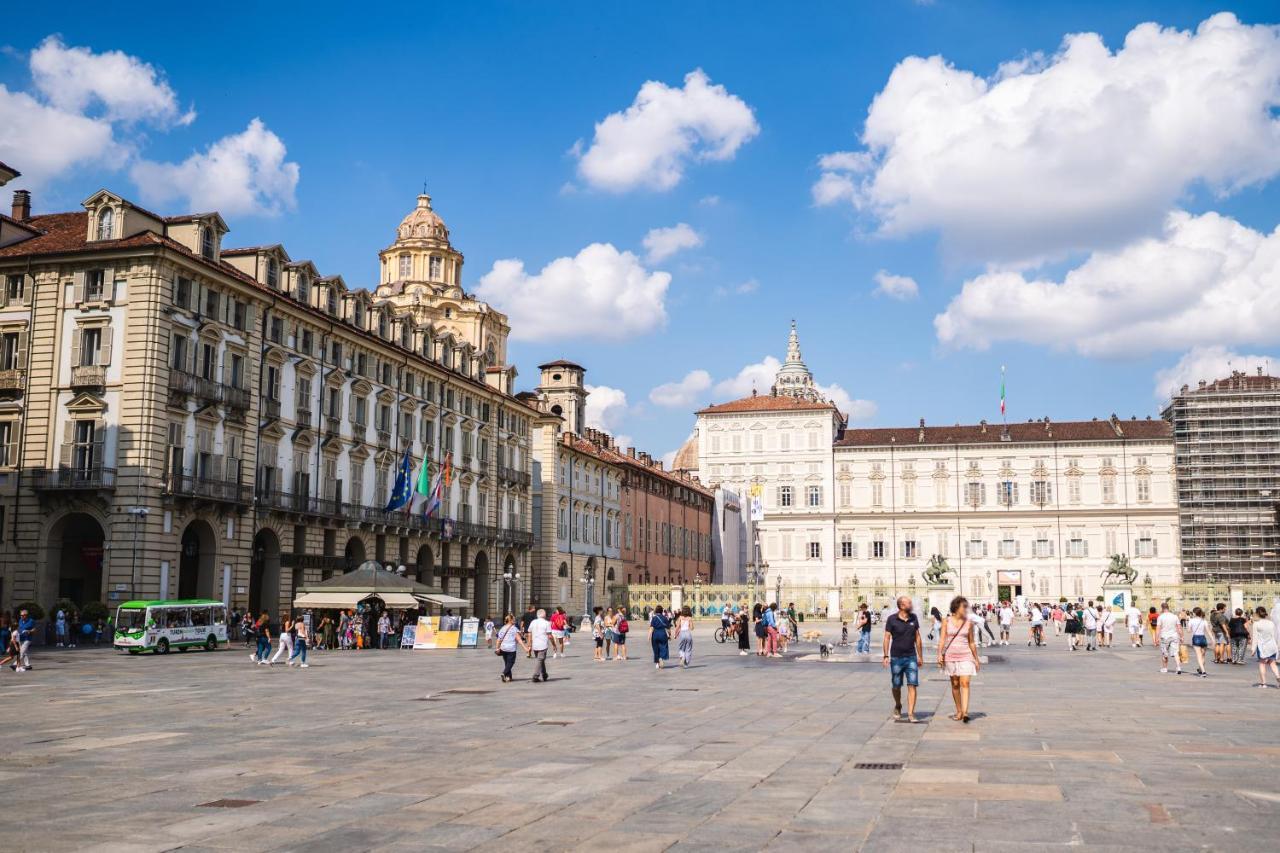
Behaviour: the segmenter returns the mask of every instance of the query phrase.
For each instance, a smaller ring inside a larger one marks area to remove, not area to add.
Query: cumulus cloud
[[[712,384],[712,377],[706,370],[696,369],[686,374],[681,380],[662,384],[649,391],[649,400],[656,405],[671,408],[688,408],[701,399]]]
[[[139,59],[117,50],[95,53],[85,47],[66,47],[57,36],[50,36],[30,56],[30,68],[36,89],[44,95],[52,106],[65,112],[78,114],[100,107],[104,120],[127,122],[148,121],[160,127],[191,124],[195,117],[194,110],[181,111],[176,94],[157,69]]]
[[[1239,354],[1223,346],[1192,347],[1174,366],[1156,372],[1154,393],[1157,398],[1163,401],[1169,399],[1185,385],[1195,388],[1201,380],[1209,382],[1229,377],[1234,369],[1251,373],[1261,366],[1268,372],[1272,356]]]
[[[523,261],[516,259],[499,260],[479,281],[476,292],[480,299],[490,302],[510,316],[513,338],[541,341],[569,338],[607,340],[621,340],[660,329],[666,323],[665,298],[672,277],[666,272],[647,270],[633,253],[616,249],[612,244],[593,243],[573,257],[559,257],[534,274],[527,273]]]
[[[630,108],[611,114],[597,124],[590,147],[577,142],[571,153],[579,157],[578,174],[593,187],[617,193],[634,189],[669,190],[679,183],[691,162],[731,160],[741,146],[758,134],[759,128],[752,110],[742,99],[729,93],[723,85],[713,84],[700,68],[686,75],[683,87],[671,87],[659,81],[644,82]]]
[[[940,57],[909,57],[898,64],[869,109],[859,151],[835,152],[818,161],[822,174],[811,189],[816,204],[851,203],[889,236],[937,230],[951,251],[986,261],[1025,263],[1076,251],[1115,246],[1158,229],[1162,217],[1187,190],[1203,186],[1223,195],[1272,178],[1280,169],[1280,27],[1242,24],[1228,12],[1204,20],[1194,32],[1141,24],[1128,33],[1121,48],[1112,53],[1095,32],[1068,35],[1056,55],[1008,62],[990,79],[953,66]]]
[[[723,298],[733,295],[744,296],[752,294],[759,290],[760,285],[757,279],[751,278],[731,288],[727,286],[718,286],[713,289],[713,295],[717,298]]]
[[[1220,344],[1225,346],[1267,344],[1280,340],[1280,229],[1265,235],[1216,212],[1197,216],[1178,210],[1167,217],[1162,235],[1139,240],[1118,250],[1096,252],[1058,281],[1007,271],[989,272],[966,282],[960,293],[934,321],[938,339],[945,344],[982,349],[999,340],[1015,340],[1075,350],[1086,355],[1115,356]]]
[[[298,164],[286,161],[286,147],[280,138],[255,117],[243,132],[227,136],[210,145],[205,152],[193,154],[180,163],[172,164],[143,161],[133,165],[131,176],[149,202],[163,202],[183,198],[191,208],[201,210],[214,209],[226,214],[252,214],[273,216],[296,207],[295,193],[300,171]]]
[[[619,389],[601,385],[584,385],[588,394],[584,414],[584,421],[586,426],[606,432],[613,436],[619,446],[633,446],[632,437],[621,433],[630,410],[625,391]]]
[[[117,141],[111,124],[107,121],[65,111],[41,102],[27,93],[11,91],[0,84],[0,159],[23,172],[23,187],[38,188],[51,179],[76,166],[97,165],[113,169],[118,168],[126,162],[129,154],[128,148]]]
[[[643,239],[647,262],[651,264],[658,263],[683,250],[699,247],[704,243],[703,236],[686,223],[681,222],[671,227],[651,229]]]
[[[874,279],[876,283],[873,293],[900,301],[908,301],[918,297],[918,286],[914,279],[910,277],[891,274],[882,269],[875,274]]]
[[[727,378],[715,384],[713,391],[716,399],[729,400],[749,396],[753,390],[758,394],[769,394],[781,363],[775,356],[765,356],[761,361],[744,366],[735,376]],[[826,385],[815,383],[816,390],[848,416],[851,422],[868,420],[876,414],[878,407],[874,401],[854,398],[839,384]]]

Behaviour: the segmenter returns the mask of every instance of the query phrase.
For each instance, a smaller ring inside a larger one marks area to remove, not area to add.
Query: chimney
[[[987,431],[987,421],[983,418],[980,422],[980,432],[984,435]]]
[[[918,443],[924,444],[925,439],[925,418],[920,418],[919,422],[918,439]]]
[[[31,199],[30,192],[26,190],[16,190],[13,195],[12,208],[12,218],[19,221],[25,221],[31,219]]]
[[[636,449],[633,445],[627,448],[628,456],[633,459],[637,458],[636,457]]]

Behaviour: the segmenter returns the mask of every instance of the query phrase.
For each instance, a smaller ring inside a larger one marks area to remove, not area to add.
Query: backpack
[[[624,635],[629,632],[629,622],[624,618],[619,620],[616,626],[616,632]]]

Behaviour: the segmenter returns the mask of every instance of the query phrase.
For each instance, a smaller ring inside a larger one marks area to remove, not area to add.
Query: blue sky
[[[798,320],[805,358],[821,384],[837,385],[862,423],[884,425],[997,419],[1000,367],[1007,365],[1010,419],[1158,415],[1157,373],[1183,365],[1175,380],[1280,352],[1269,293],[1280,299],[1275,230],[1280,62],[1272,4],[1236,3],[1220,37],[1195,29],[1223,7],[1198,3],[985,3],[888,1],[881,3],[748,4],[428,3],[353,15],[350,5],[239,9],[225,3],[196,26],[185,16],[103,13],[92,5],[9,11],[0,61],[0,158],[29,174],[37,211],[68,210],[101,184],[174,214],[215,200],[231,226],[230,245],[276,242],[357,286],[375,282],[377,257],[425,182],[465,258],[467,287],[508,298],[545,286],[563,310],[510,347],[526,388],[543,360],[566,356],[587,366],[604,424],[658,455],[675,449],[692,428],[692,409],[749,387],[765,356],[783,356],[789,319]],[[202,161],[180,164],[228,138],[281,158],[232,199],[200,177]],[[32,141],[14,137],[13,122],[50,108],[67,124],[59,139],[110,133],[112,156],[75,151],[32,172]],[[158,74],[122,73],[115,89],[64,75],[41,85],[31,56],[55,34],[50,60],[120,51]],[[630,108],[647,80],[672,97],[669,135],[645,141],[633,126],[603,144],[595,125]],[[625,156],[675,138],[690,143],[664,176],[589,169],[591,150]],[[647,256],[645,234],[683,222],[701,242],[658,260]],[[1078,126],[1058,118],[1095,73],[1125,78],[1123,104],[1105,85],[1083,99]],[[1070,33],[1097,33],[1117,64],[1059,52]],[[921,109],[969,83],[991,89],[1011,79],[1004,95]],[[1148,20],[1172,30],[1120,58],[1126,34]],[[710,116],[691,101],[686,74],[705,73]],[[646,291],[641,309],[613,296],[630,285]],[[875,292],[879,271],[894,277],[899,298]],[[563,296],[578,286],[599,290],[599,305]],[[560,258],[577,259],[576,271],[537,275]],[[1197,298],[1230,308],[1203,321]],[[934,68],[903,61],[936,55],[950,64]],[[653,388],[685,379],[684,387],[649,399]],[[883,95],[874,130],[866,123],[876,95]],[[524,263],[499,275],[493,264],[506,258]],[[589,259],[579,254],[594,243],[612,246]],[[1199,270],[1202,252],[1222,257]]]

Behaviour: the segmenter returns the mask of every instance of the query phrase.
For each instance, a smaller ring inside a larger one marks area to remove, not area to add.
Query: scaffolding
[[[1263,374],[1260,368],[1255,376],[1236,371],[1231,377],[1191,388],[1184,385],[1162,413],[1173,430],[1183,578],[1188,582],[1251,582],[1280,579],[1280,423],[1280,379]]]

